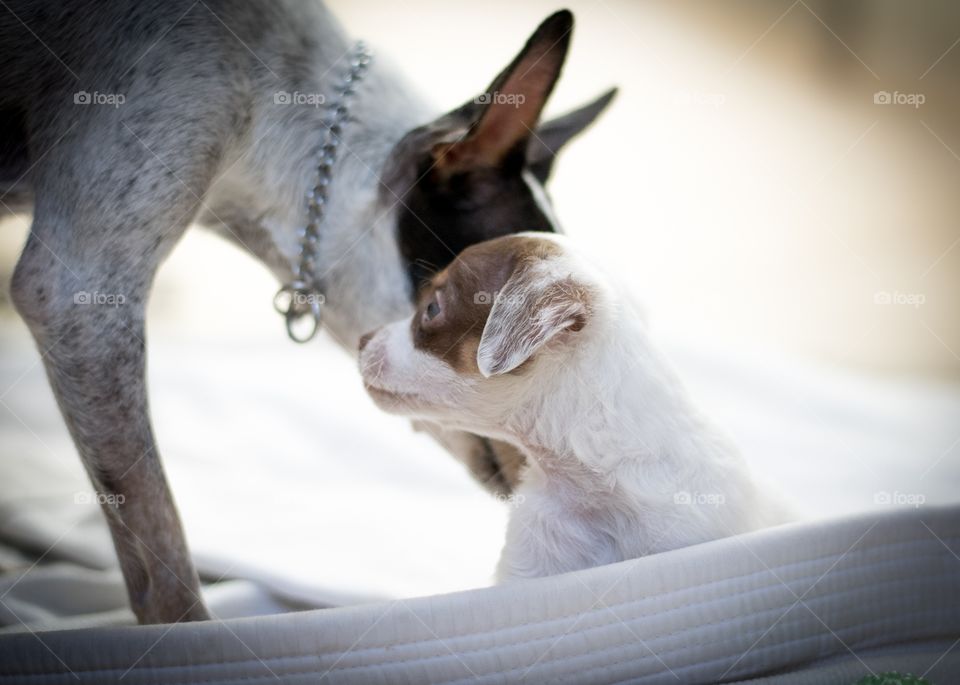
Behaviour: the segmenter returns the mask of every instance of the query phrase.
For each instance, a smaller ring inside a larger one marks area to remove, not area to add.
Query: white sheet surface
[[[571,574],[458,593],[332,609],[217,622],[11,635],[0,639],[0,682],[23,683],[269,683],[556,683],[718,683],[763,677],[765,682],[843,684],[882,670],[913,672],[941,685],[960,680],[960,653],[953,652],[960,631],[960,560],[948,549],[960,543],[960,507],[947,509],[903,510],[780,527]]]
[[[166,338],[150,342],[150,392],[159,444],[200,571],[207,577],[256,580],[256,585],[235,584],[229,602],[212,598],[214,611],[223,617],[268,612],[294,605],[325,606],[381,597],[404,598],[488,585],[499,552],[507,510],[479,489],[452,459],[401,419],[382,415],[365,396],[351,360],[326,341],[300,348],[289,343],[277,334],[243,344],[182,344]],[[960,499],[960,395],[955,387],[869,379],[748,352],[731,355],[673,344],[666,347],[701,406],[739,442],[757,474],[774,484],[805,518],[822,518],[890,507],[884,501],[943,503]],[[101,618],[89,616],[98,607],[52,599],[70,567],[60,566],[60,582],[49,561],[113,569],[113,553],[97,506],[80,502],[90,491],[22,325],[17,324],[2,333],[0,420],[0,537],[12,557],[3,561],[2,600],[16,610],[1,619],[11,629],[59,626],[67,615],[79,621],[125,621],[122,591],[104,595]],[[20,576],[42,554],[42,563]],[[98,583],[117,583],[116,574]]]

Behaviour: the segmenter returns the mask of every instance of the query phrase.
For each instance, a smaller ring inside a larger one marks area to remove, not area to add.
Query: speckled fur
[[[201,619],[207,616],[174,502],[164,476],[150,422],[145,384],[145,305],[156,270],[191,223],[199,222],[246,248],[286,282],[298,249],[295,229],[304,222],[303,194],[312,176],[324,109],[307,106],[277,106],[276,92],[327,93],[341,74],[351,42],[321,3],[302,0],[204,0],[88,0],[59,3],[40,0],[7,0],[0,14],[0,190],[10,211],[33,211],[33,224],[10,285],[13,302],[35,337],[57,401],[91,479],[100,493],[125,495],[123,505],[104,507],[136,617],[144,623]],[[319,245],[326,299],[325,329],[351,351],[362,333],[411,313],[414,286],[397,237],[398,192],[381,181],[381,169],[397,167],[398,140],[439,115],[381,59],[359,87],[334,175],[335,183]],[[124,95],[123,105],[76,105],[78,91]],[[583,110],[569,133],[562,127],[554,151],[595,116],[607,101]],[[82,292],[123,299],[119,306],[86,305],[75,300]],[[539,180],[526,193],[529,212],[541,212],[545,196]],[[467,453],[481,455],[476,438],[453,441]],[[509,490],[502,473],[491,488]],[[553,154],[533,160],[544,169]],[[474,472],[488,479],[485,467],[477,465]]]

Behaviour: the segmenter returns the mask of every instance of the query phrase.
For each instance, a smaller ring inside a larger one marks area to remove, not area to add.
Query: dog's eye
[[[424,320],[429,321],[433,320],[440,312],[440,306],[437,300],[432,300],[427,306],[424,311]]]

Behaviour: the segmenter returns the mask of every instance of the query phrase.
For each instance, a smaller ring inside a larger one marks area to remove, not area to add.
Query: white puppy
[[[627,297],[576,255],[562,237],[528,232],[471,246],[424,288],[414,317],[388,325],[362,338],[360,364],[366,388],[382,409],[513,443],[528,456],[498,569],[499,580],[549,575],[620,561],[740,533],[783,520],[778,507],[764,498],[749,477],[735,448],[714,432],[688,401],[678,380],[650,344],[642,319]]]

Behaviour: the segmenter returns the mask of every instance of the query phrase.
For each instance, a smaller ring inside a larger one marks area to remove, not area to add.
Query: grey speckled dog
[[[174,502],[167,485],[151,428],[145,386],[144,309],[156,269],[191,223],[206,225],[248,249],[287,284],[295,274],[306,211],[304,197],[316,172],[317,147],[323,142],[325,109],[315,104],[342,79],[351,43],[324,6],[307,0],[88,0],[84,2],[5,0],[0,5],[0,188],[4,210],[33,212],[32,229],[12,278],[12,298],[35,338],[63,416],[95,488],[124,504],[104,507],[135,614],[144,623],[202,619],[207,616]],[[541,124],[540,113],[561,71],[574,19],[565,10],[546,19],[512,62],[475,101],[439,116],[379,58],[356,86],[333,169],[312,277],[323,283],[326,329],[352,351],[361,334],[411,313],[418,284],[470,244],[520,230],[557,231],[543,187],[558,149],[599,115],[614,91],[562,118]],[[506,492],[515,481],[518,456],[505,446],[460,434],[436,435],[490,487]]]

